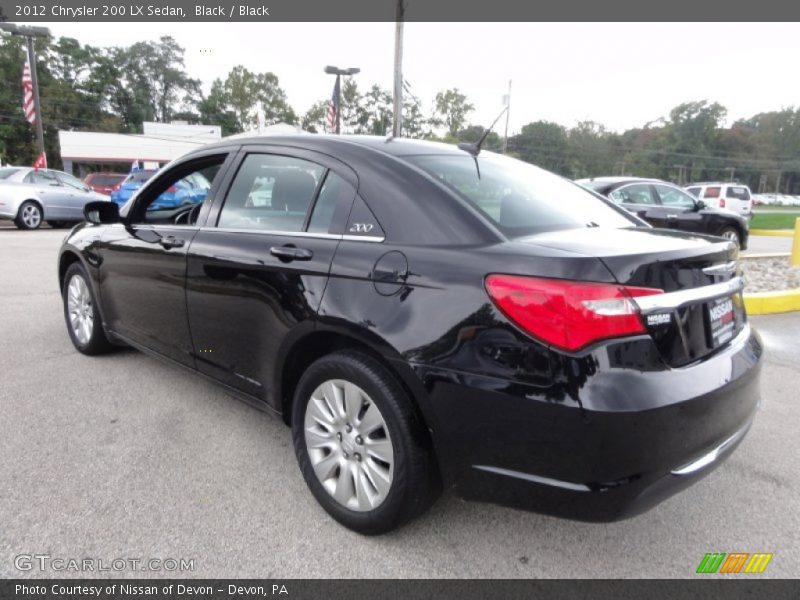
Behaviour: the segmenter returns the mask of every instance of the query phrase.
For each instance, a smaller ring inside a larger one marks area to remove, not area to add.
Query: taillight
[[[726,202],[725,198],[720,198],[719,201],[718,206],[721,208],[725,208],[726,204]]]
[[[599,340],[636,334],[645,333],[646,330],[633,297],[664,293],[661,289],[633,287],[611,284],[493,274],[488,276],[485,283],[488,294],[497,307],[512,321],[526,332],[548,344],[567,351],[575,351]]]

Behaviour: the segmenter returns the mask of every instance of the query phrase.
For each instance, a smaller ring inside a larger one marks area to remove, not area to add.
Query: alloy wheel
[[[329,494],[341,505],[351,510],[361,512],[374,510],[384,502],[392,486],[394,470],[394,450],[386,421],[376,405],[365,391],[353,383],[343,380],[334,379],[325,381],[315,389],[306,407],[304,422],[304,432],[307,451],[311,464],[318,479]]]
[[[24,206],[22,210],[21,218],[26,227],[33,229],[37,228],[41,222],[41,213],[39,209],[35,204],[29,203]]]
[[[75,337],[81,344],[88,344],[93,332],[94,320],[93,309],[91,295],[86,282],[82,276],[78,275],[74,275],[70,280],[67,291],[67,304],[70,326]]]

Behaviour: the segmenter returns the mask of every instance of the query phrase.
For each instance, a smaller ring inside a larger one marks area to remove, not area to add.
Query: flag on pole
[[[22,104],[26,119],[29,123],[34,124],[37,118],[34,100],[33,88],[30,65],[27,57],[23,66],[22,82],[23,94],[23,104]]]
[[[337,115],[339,111],[340,78],[337,76],[330,103],[328,108],[327,119],[328,132],[335,132],[336,129]]]
[[[47,169],[47,164],[46,157],[45,153],[41,153],[34,162],[33,167],[36,170],[41,169]]]

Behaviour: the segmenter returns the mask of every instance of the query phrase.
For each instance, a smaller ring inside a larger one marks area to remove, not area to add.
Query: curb
[[[745,307],[748,315],[757,315],[783,313],[796,311],[800,311],[800,287],[788,290],[768,292],[746,293],[743,296]]]
[[[750,229],[749,232],[750,235],[764,236],[785,237],[794,237],[794,230],[790,229]]]
[[[754,259],[777,258],[790,258],[791,253],[787,252],[769,253],[759,253],[749,254],[745,253],[739,255],[740,260]]]

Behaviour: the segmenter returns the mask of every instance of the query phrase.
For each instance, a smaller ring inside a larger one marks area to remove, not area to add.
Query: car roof
[[[596,191],[604,193],[627,184],[644,183],[661,184],[675,186],[673,183],[653,178],[644,178],[628,176],[606,176],[604,177],[587,178],[576,180],[576,183],[590,187]]]
[[[748,187],[747,184],[738,182],[732,182],[695,182],[687,184],[683,187],[708,186],[721,186],[725,185],[732,186],[744,187]]]
[[[240,145],[257,144],[269,144],[295,146],[324,152],[347,146],[351,147],[356,145],[396,156],[408,156],[426,154],[447,154],[461,156],[467,154],[462,150],[458,149],[455,145],[424,140],[363,135],[303,134],[291,135],[256,135],[223,139],[218,142],[200,147],[194,152],[220,147],[226,147],[232,144]]]

